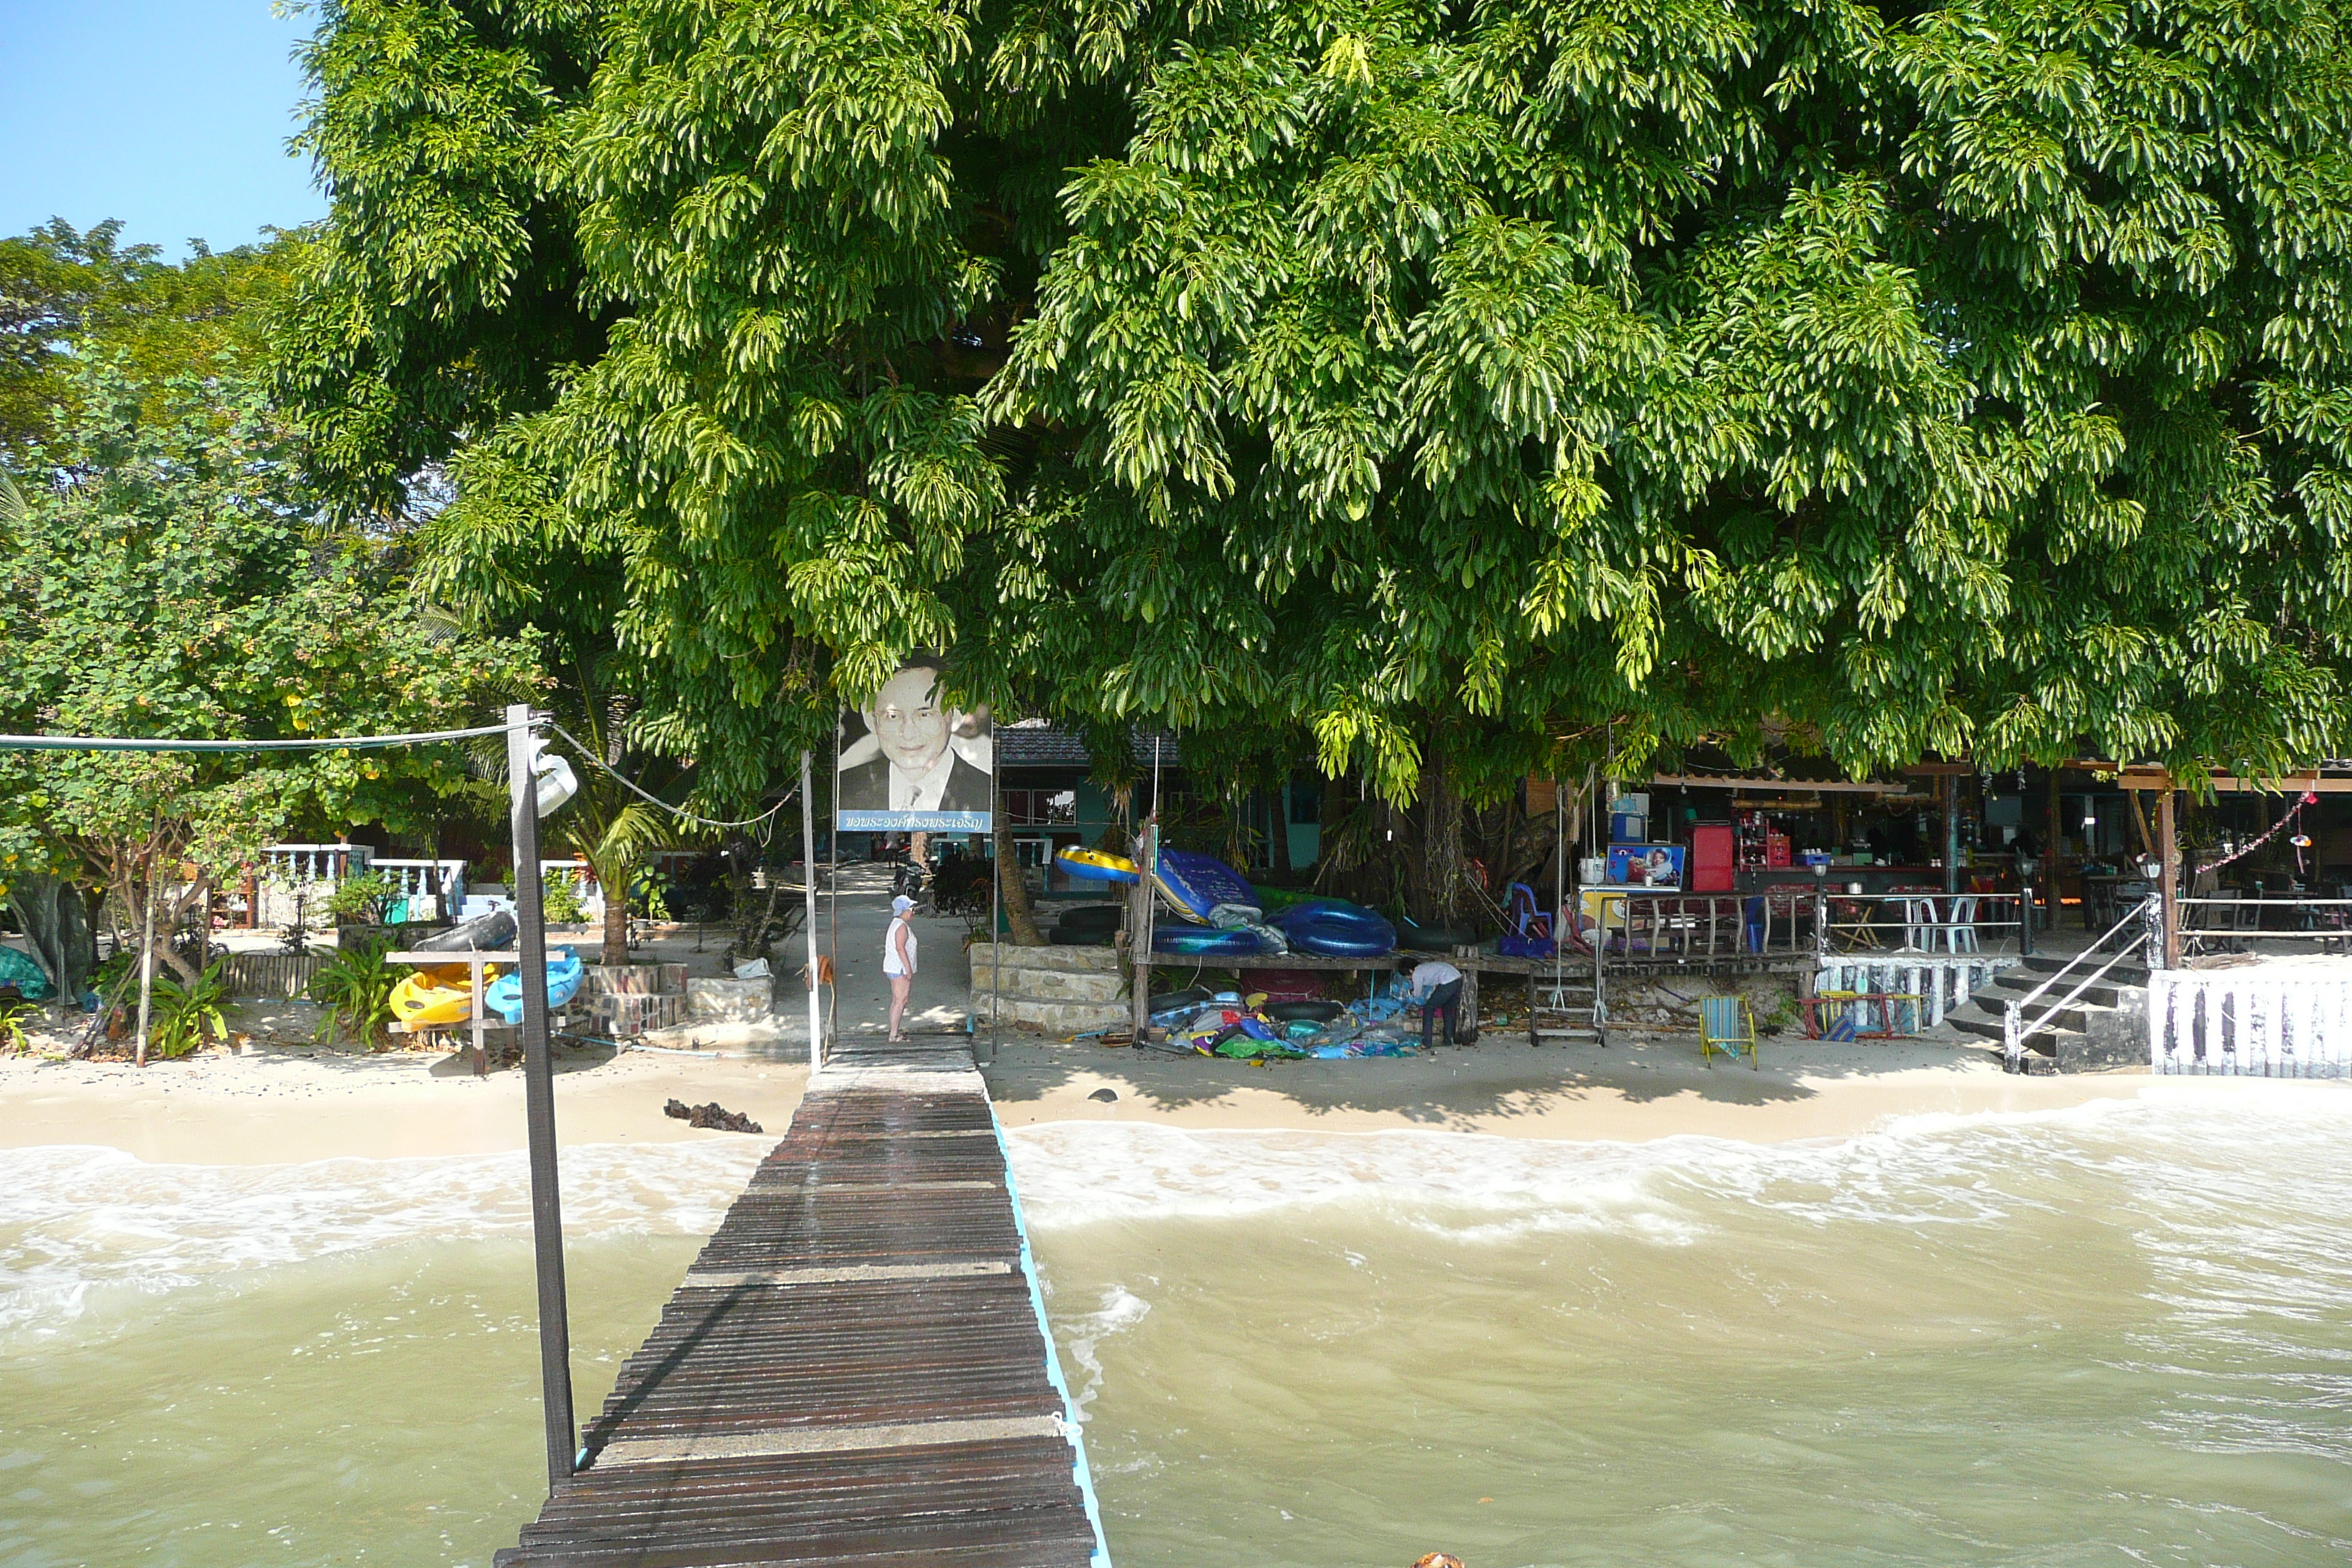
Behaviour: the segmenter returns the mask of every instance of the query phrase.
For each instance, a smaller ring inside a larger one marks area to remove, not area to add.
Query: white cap
[[[894,912],[902,912],[914,909],[914,900],[909,897],[902,894],[893,898],[892,906]]]

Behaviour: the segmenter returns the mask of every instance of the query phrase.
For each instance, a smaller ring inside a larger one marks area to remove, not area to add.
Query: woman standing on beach
[[[883,970],[889,982],[891,998],[888,1010],[889,1039],[895,1042],[903,1039],[902,1020],[910,998],[912,980],[917,969],[917,941],[911,929],[910,914],[915,900],[901,894],[892,900],[892,919],[886,933]]]

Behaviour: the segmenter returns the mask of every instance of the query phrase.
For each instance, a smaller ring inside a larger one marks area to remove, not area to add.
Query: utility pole
[[[549,1003],[539,844],[538,778],[530,709],[524,703],[505,709],[510,795],[525,1079],[524,1085],[538,1300],[547,1468],[551,1493],[574,1474],[576,1451],[549,1026]],[[627,897],[623,889],[607,889],[607,897]]]

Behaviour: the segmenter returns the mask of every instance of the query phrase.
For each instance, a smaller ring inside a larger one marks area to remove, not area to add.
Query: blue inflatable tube
[[[1396,933],[1392,925],[1374,910],[1338,900],[1319,900],[1279,911],[1270,921],[1286,931],[1309,927],[1331,931],[1350,931],[1368,938],[1379,936],[1393,946]]]
[[[1261,940],[1255,931],[1209,927],[1170,926],[1154,929],[1152,944],[1154,952],[1207,955],[1257,956],[1265,950]]]
[[[1368,923],[1352,918],[1341,921],[1310,917],[1291,921],[1284,927],[1294,951],[1315,955],[1339,957],[1379,957],[1394,951],[1395,931],[1384,919],[1373,914]]]

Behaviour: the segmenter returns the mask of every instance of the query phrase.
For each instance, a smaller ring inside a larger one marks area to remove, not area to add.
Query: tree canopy
[[[530,689],[536,674],[527,645],[465,635],[386,579],[386,562],[348,542],[320,537],[294,438],[250,379],[225,364],[155,385],[115,358],[83,353],[73,361],[72,421],[55,446],[35,449],[32,479],[10,482],[0,515],[0,638],[9,678],[0,688],[0,728],[15,732],[250,740],[411,731],[478,724],[490,703]],[[140,908],[151,876],[177,884],[182,862],[215,875],[253,859],[258,847],[300,822],[383,820],[397,830],[468,781],[463,752],[445,747],[242,753],[0,752],[0,892],[16,876],[49,872],[114,889],[125,910]]]
[[[2344,0],[1486,1],[1440,5],[731,0],[341,0],[324,8],[310,139],[334,204],[281,328],[285,386],[345,507],[396,506],[405,475],[450,458],[458,493],[423,541],[444,584],[481,611],[614,632],[640,698],[639,739],[700,761],[709,788],[748,789],[911,647],[942,646],[966,694],[1084,723],[1171,721],[1234,757],[1302,739],[1404,797],[1438,760],[1473,797],[1566,757],[1785,736],[1859,771],[1938,752],[2000,764],[2094,752],[2262,770],[2343,749],[2352,526],[2352,70]]]
[[[80,232],[58,218],[23,236],[0,239],[0,467],[22,465],[37,445],[56,440],[69,422],[76,395],[75,346],[101,344],[124,359],[134,373],[158,384],[172,374],[203,371],[222,353],[248,353],[256,348],[263,317],[257,307],[284,287],[300,237],[274,233],[262,243],[216,253],[198,240],[185,263],[167,264],[155,245],[121,245],[121,223],[111,219]]]

